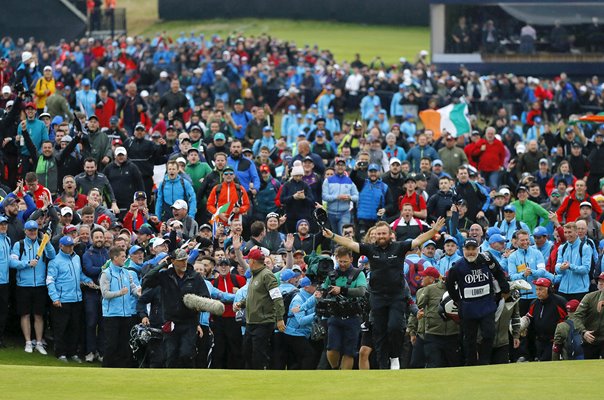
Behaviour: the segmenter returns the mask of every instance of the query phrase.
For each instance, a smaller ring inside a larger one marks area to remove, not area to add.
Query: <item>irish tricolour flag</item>
[[[435,139],[441,136],[444,130],[455,137],[460,136],[471,131],[471,127],[468,112],[468,106],[462,98],[462,101],[456,104],[450,104],[437,110],[425,110],[420,112],[419,115],[426,129],[433,130]]]
[[[216,223],[221,222],[218,216],[222,213],[226,213],[228,210],[230,206],[230,202],[227,202],[218,208],[216,212],[212,217],[211,222],[212,222]]]

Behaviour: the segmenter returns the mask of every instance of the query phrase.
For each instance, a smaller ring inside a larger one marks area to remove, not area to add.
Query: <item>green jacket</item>
[[[521,204],[519,200],[517,200],[512,203],[516,210],[516,219],[519,221],[524,221],[531,230],[530,234],[538,226],[546,226],[549,222],[549,215],[547,211],[542,207],[536,203],[530,200],[526,200],[524,204]]]
[[[252,271],[252,276],[249,280],[247,298],[241,302],[245,308],[246,324],[259,324],[274,323],[283,319],[284,311],[284,304],[283,299],[279,290],[277,280],[271,271],[265,267],[260,270]]]
[[[512,336],[515,340],[520,338],[520,323],[519,306],[517,302],[511,309],[504,307],[500,317],[496,322],[496,336],[493,343],[493,348],[503,347],[509,345],[510,324],[512,328]]]
[[[583,335],[587,331],[593,331],[597,342],[604,342],[604,309],[602,312],[598,312],[597,307],[598,303],[604,301],[604,291],[598,291],[586,294],[582,300],[574,315],[575,325],[576,329]]]
[[[198,192],[202,184],[201,179],[205,177],[212,172],[211,168],[207,163],[203,162],[199,162],[195,164],[187,164],[185,168],[185,173],[189,175],[192,180],[192,185],[196,193]]]
[[[361,271],[355,279],[351,283],[348,288],[347,285],[348,275],[354,273],[352,266],[347,270],[347,273],[341,273],[338,268],[336,271],[336,277],[334,286],[338,286],[343,288],[347,287],[347,288],[344,292],[341,292],[342,295],[350,297],[359,297],[364,296],[366,291],[367,285],[367,280],[365,274]],[[328,276],[325,281],[323,285],[323,289],[327,289],[331,285],[333,285],[329,276]],[[338,275],[339,272],[343,275]]]
[[[562,360],[569,360],[565,347],[565,342],[569,339],[570,329],[570,325],[564,321],[559,323],[558,322],[554,335],[554,344],[559,346],[561,349]],[[552,352],[552,361],[561,361],[560,353]],[[567,319],[570,319],[576,325],[577,323],[574,314],[576,313],[569,313]]]
[[[438,151],[439,157],[443,163],[443,168],[445,172],[452,176],[456,176],[457,170],[458,167],[465,164],[469,164],[468,159],[465,153],[461,148],[455,146],[451,149],[444,147]]]
[[[418,336],[424,339],[425,329],[425,317],[420,320],[417,319],[416,315],[410,313],[408,319],[406,332],[411,336]]]
[[[426,334],[444,336],[455,335],[459,334],[459,328],[458,324],[451,320],[444,321],[440,316],[438,312],[440,303],[442,299],[443,295],[447,290],[443,281],[438,281],[434,283],[419,289],[416,295],[417,303],[418,308],[424,310],[424,316],[420,321],[424,321],[425,331]]]

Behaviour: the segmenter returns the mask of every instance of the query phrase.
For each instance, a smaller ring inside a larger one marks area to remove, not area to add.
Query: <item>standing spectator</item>
[[[17,136],[14,141],[17,143],[21,142],[19,151],[22,162],[23,172],[24,173],[31,171],[35,165],[35,160],[31,160],[32,155],[21,139],[23,135],[23,131],[27,130],[30,138],[38,153],[41,152],[42,143],[49,140],[49,135],[48,130],[43,122],[36,118],[36,109],[34,103],[30,102],[25,104],[25,111],[26,119],[21,121],[17,129]]]
[[[583,341],[583,348],[586,359],[597,359],[604,356],[604,312],[602,312],[604,305],[604,272],[598,276],[597,283],[597,291],[588,294],[582,299],[580,304],[575,313],[575,329],[582,334]]]
[[[137,85],[133,82],[126,85],[126,92],[118,103],[116,115],[122,115],[122,124],[129,134],[133,133],[135,127],[140,121],[140,114],[147,111],[147,105],[140,95],[137,92]]]
[[[55,354],[60,361],[66,362],[70,359],[76,362],[82,363],[77,354],[77,347],[80,331],[80,322],[82,315],[82,291],[79,284],[92,285],[92,280],[83,273],[80,258],[74,251],[74,242],[70,236],[64,236],[59,240],[60,250],[56,257],[49,262],[46,282],[49,296],[53,306],[52,312],[53,330],[55,341]]]
[[[426,134],[420,134],[417,139],[417,146],[413,147],[407,154],[407,160],[411,165],[411,170],[415,172],[420,172],[420,163],[422,158],[429,157],[431,162],[440,157],[434,148],[428,144],[428,140]]]
[[[297,221],[303,219],[310,220],[312,215],[312,211],[315,206],[315,200],[312,195],[311,189],[302,179],[304,171],[300,165],[292,168],[291,176],[292,178],[283,185],[280,196],[280,203],[284,206],[287,217],[286,224],[286,229],[288,233],[296,232],[296,227]]]
[[[129,209],[134,193],[145,189],[140,170],[132,161],[128,159],[126,148],[120,146],[115,149],[115,160],[106,167],[103,172],[109,181],[115,194],[117,206],[119,207],[120,211]]]
[[[374,117],[378,117],[373,115],[376,107],[379,109],[381,106],[381,101],[379,97],[375,93],[375,87],[368,87],[367,95],[362,98],[360,105],[361,118],[368,124]]]
[[[91,114],[88,118],[87,129],[88,127],[88,135],[85,135],[82,140],[83,148],[82,152],[85,158],[91,157],[95,160],[97,165],[103,167],[107,165],[111,161],[112,153],[111,142],[105,132],[100,129],[98,116]]]
[[[558,248],[556,266],[555,264],[556,274],[560,276],[559,288],[558,290],[561,295],[569,301],[574,299],[581,300],[588,291],[590,282],[589,275],[592,257],[592,249],[589,245],[578,238],[577,225],[573,222],[569,222],[564,225],[564,235],[567,242]]]
[[[97,94],[95,90],[91,89],[91,82],[88,78],[84,78],[81,82],[82,89],[76,91],[76,109],[82,112],[86,116],[90,116],[94,114],[95,107],[97,103]]]
[[[47,354],[43,344],[44,318],[47,300],[46,275],[48,262],[55,258],[56,253],[51,245],[44,248],[43,256],[38,259],[36,255],[40,246],[40,241],[38,237],[38,223],[34,221],[27,221],[24,225],[26,239],[15,241],[11,253],[10,267],[18,270],[16,285],[16,310],[20,318],[21,327],[25,340],[25,352],[32,353],[34,349],[43,355]],[[32,334],[31,319],[32,313],[34,318],[35,344],[31,339]]]
[[[108,95],[108,90],[106,86],[102,86],[99,91],[98,101],[95,106],[95,113],[99,118],[99,123],[101,128],[110,128],[110,120],[116,113],[116,104],[114,99]]]
[[[111,209],[115,215],[119,214],[119,208],[116,202],[112,186],[105,175],[97,172],[97,162],[92,158],[87,158],[84,162],[84,172],[75,177],[75,181],[77,185],[79,193],[89,194],[91,190],[96,189],[101,195],[100,203],[105,202],[112,207]]]
[[[8,219],[5,215],[0,215],[0,348],[3,348],[7,345],[4,344],[4,334],[9,308],[9,268],[11,261],[11,255],[10,257],[12,243],[10,238],[7,236],[8,226]]]
[[[244,140],[247,127],[250,121],[254,118],[252,114],[244,109],[244,102],[240,99],[236,99],[233,106],[233,110],[231,113],[231,117],[235,124],[234,137],[240,140]]]
[[[179,170],[178,163],[171,159],[167,164],[167,173],[158,188],[157,199],[155,206],[155,214],[159,217],[161,221],[166,222],[172,216],[171,207],[177,200],[184,199],[188,204],[189,209],[188,214],[194,218],[197,208],[196,194],[191,184],[185,179],[178,174]]]
[[[45,111],[46,103],[48,97],[52,95],[55,91],[55,80],[54,80],[52,67],[46,65],[43,70],[43,75],[36,83],[33,91],[36,97],[36,104],[38,112],[41,113]]]
[[[492,127],[488,127],[485,132],[485,137],[477,142],[474,150],[471,155],[478,160],[477,167],[482,173],[489,187],[493,189],[498,187],[500,180],[500,172],[503,166],[505,157],[505,151],[503,143],[499,140],[495,138],[496,129]]]
[[[184,93],[180,89],[180,83],[177,79],[173,79],[170,84],[170,91],[164,94],[160,99],[159,104],[161,112],[166,116],[171,116],[171,119],[177,119],[184,122],[184,113],[188,111],[190,107],[189,103]]]
[[[373,164],[368,167],[368,177],[359,193],[358,198],[357,216],[359,233],[362,235],[379,220],[386,216],[386,208],[391,208],[393,203],[388,186],[380,179],[379,170],[376,165]],[[338,163],[345,166],[344,160],[339,160]],[[336,164],[336,169],[338,168],[338,164]]]
[[[457,179],[458,183],[455,187],[455,191],[457,194],[459,199],[464,199],[468,207],[468,210],[466,214],[467,218],[474,221],[480,218],[484,217],[484,213],[488,208],[487,198],[477,185],[477,184],[469,180],[468,168],[466,166],[462,166],[457,169]]]
[[[357,203],[359,199],[359,194],[357,189],[353,182],[346,174],[345,164],[341,159],[340,162],[336,163],[335,174],[324,181],[322,187],[322,198],[327,204],[327,211],[330,225],[336,234],[341,234],[342,230],[342,226],[351,223],[352,219],[350,203]],[[376,164],[371,164],[368,170],[374,169],[374,175],[379,172],[379,168]]]
[[[100,276],[100,285],[102,297],[102,305],[103,321],[105,332],[105,348],[102,367],[123,368],[129,367],[131,363],[131,351],[129,347],[130,322],[131,318],[131,297],[140,295],[140,287],[137,287],[128,271],[123,267],[127,258],[125,250],[118,247],[112,247],[109,251],[110,262],[107,268],[103,270]],[[113,301],[118,299],[122,301]]]
[[[250,201],[247,192],[243,186],[235,182],[235,174],[232,167],[226,166],[222,172],[223,182],[216,185],[209,194],[207,204],[207,209],[214,218],[215,221],[227,225],[234,219],[239,219],[241,216],[246,214],[250,207]]]
[[[574,222],[580,215],[580,211],[581,203],[586,202],[591,203],[593,211],[594,211],[598,217],[602,212],[600,205],[586,192],[587,187],[585,181],[581,180],[577,180],[574,185],[575,186],[575,190],[565,197],[557,211],[556,211],[559,221],[564,222]]]

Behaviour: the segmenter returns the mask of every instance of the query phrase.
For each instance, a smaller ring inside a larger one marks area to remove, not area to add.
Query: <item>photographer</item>
[[[335,271],[330,272],[322,287],[327,300],[334,299],[336,304],[329,308],[331,315],[328,320],[327,357],[329,363],[333,369],[352,369],[360,334],[360,330],[362,309],[359,302],[349,302],[351,298],[364,298],[367,286],[366,278],[360,269],[352,268],[352,253],[347,247],[341,246],[336,248],[335,255],[338,267]]]

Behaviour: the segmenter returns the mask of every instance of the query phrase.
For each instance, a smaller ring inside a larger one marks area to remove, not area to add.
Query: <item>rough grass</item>
[[[142,34],[150,37],[157,32],[166,31],[175,38],[182,31],[188,35],[191,31],[202,32],[208,36],[215,33],[224,37],[233,32],[241,32],[247,35],[267,34],[279,39],[296,42],[298,46],[308,45],[332,50],[338,62],[353,60],[354,53],[360,53],[364,62],[369,63],[375,56],[379,56],[388,64],[398,63],[398,59],[402,56],[414,61],[418,52],[423,49],[429,50],[429,27],[413,27],[366,25],[328,21],[300,21],[272,19],[252,19],[177,21],[162,22],[158,20],[157,1],[151,0],[120,0],[119,6],[127,8],[128,34]]]
[[[414,399],[508,399],[521,398],[590,399],[601,398],[600,384],[603,361],[566,362],[528,363],[481,367],[428,370],[372,371],[239,371],[205,370],[123,370],[116,369],[12,366],[0,365],[0,391],[5,399],[59,399],[86,398],[101,400],[170,398],[175,399],[284,399]],[[5,360],[0,351],[0,363]]]

